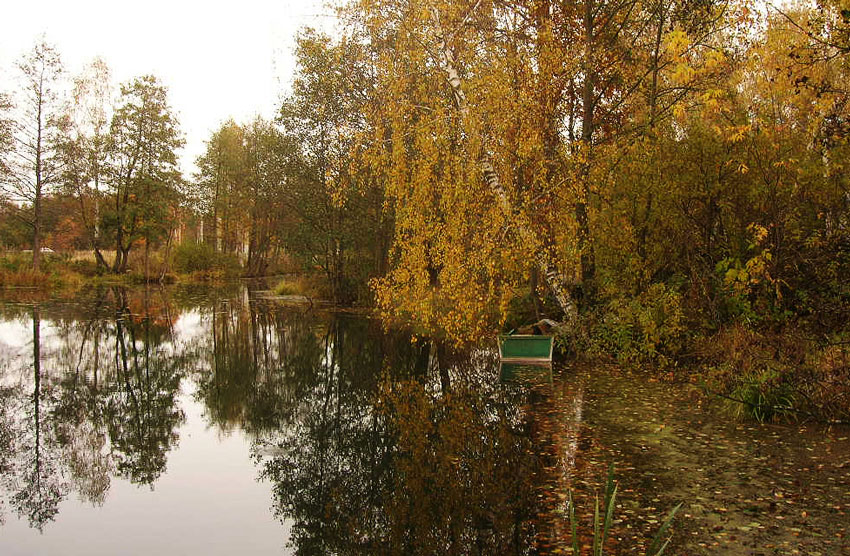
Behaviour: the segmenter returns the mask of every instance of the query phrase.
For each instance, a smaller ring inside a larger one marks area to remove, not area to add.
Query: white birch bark
[[[563,312],[568,323],[573,323],[577,315],[575,304],[568,290],[568,281],[555,263],[553,255],[549,251],[520,212],[514,210],[510,200],[490,159],[490,155],[485,153],[479,161],[480,168],[487,184],[505,216],[516,226],[522,243],[534,248],[534,260],[556,300]],[[462,82],[455,62],[454,55],[447,44],[436,7],[432,7],[432,19],[435,26],[439,60],[452,91],[456,105],[462,116],[466,117],[469,113],[468,104],[462,86]]]

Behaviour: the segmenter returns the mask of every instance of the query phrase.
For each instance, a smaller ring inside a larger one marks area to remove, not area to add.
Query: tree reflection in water
[[[97,292],[81,304],[3,305],[2,316],[32,326],[32,342],[0,370],[0,498],[0,509],[6,506],[39,529],[56,516],[62,500],[73,491],[90,504],[103,505],[115,477],[151,487],[166,470],[169,453],[178,445],[178,430],[186,418],[179,405],[182,382],[204,409],[207,425],[223,431],[241,429],[248,434],[260,476],[270,483],[275,514],[290,525],[290,543],[297,553],[542,553],[562,537],[565,484],[576,420],[563,411],[577,395],[558,382],[501,384],[494,348],[454,353],[438,344],[383,330],[379,323],[365,318],[282,306],[245,288],[240,295],[176,301],[167,290],[128,290],[114,288]],[[181,305],[198,318],[190,333],[174,326]]]
[[[167,453],[177,438],[175,431],[184,418],[176,402],[181,378],[184,374],[188,353],[176,354],[167,341],[171,323],[160,302],[147,292],[131,297],[125,289],[103,290],[83,305],[45,307],[50,314],[50,343],[42,342],[42,305],[32,305],[29,316],[13,307],[4,307],[4,316],[32,321],[32,355],[11,360],[2,373],[5,386],[0,394],[0,464],[2,468],[2,494],[16,513],[40,530],[59,513],[59,504],[73,488],[82,499],[96,505],[104,503],[112,475],[122,476],[137,484],[152,484],[165,468]]]
[[[372,322],[340,316],[329,320],[323,335],[299,342],[319,342],[312,358],[301,358],[292,378],[293,405],[280,417],[280,428],[257,441],[255,451],[263,477],[273,482],[275,509],[280,518],[292,521],[290,544],[300,554],[327,553],[481,554],[545,552],[563,538],[566,485],[577,422],[562,409],[573,407],[577,392],[550,383],[500,384],[494,350],[480,350],[454,355],[429,343],[411,343],[409,336],[385,336]]]
[[[8,472],[3,474],[4,487],[10,491],[10,505],[20,515],[26,517],[31,525],[39,530],[56,515],[60,501],[67,495],[67,487],[59,471],[60,459],[57,448],[59,444],[48,412],[53,400],[53,393],[49,383],[45,383],[41,365],[41,320],[39,308],[35,305],[31,310],[32,334],[32,361],[30,390],[18,385],[7,392],[2,401],[11,405],[12,411],[6,408],[3,413],[9,415],[7,433],[10,452],[6,457]]]
[[[153,314],[146,295],[144,312],[135,314],[129,309],[126,292],[122,292],[114,321],[114,347],[115,382],[106,399],[104,415],[118,473],[137,484],[152,484],[166,468],[166,455],[178,438],[176,429],[186,417],[176,403],[188,358],[186,351],[176,352],[162,341],[171,333],[171,322],[166,315]]]

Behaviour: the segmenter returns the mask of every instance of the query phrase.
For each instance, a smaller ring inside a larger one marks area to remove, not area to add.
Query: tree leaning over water
[[[654,2],[588,2],[568,6],[544,1],[437,3],[429,7],[394,1],[352,3],[348,11],[354,34],[369,45],[377,81],[373,102],[367,106],[366,117],[370,127],[365,163],[379,172],[388,204],[397,212],[391,270],[377,283],[378,298],[386,315],[412,315],[428,329],[440,329],[455,339],[474,338],[507,311],[507,305],[541,276],[569,321],[576,317],[576,300],[587,306],[598,286],[597,242],[609,199],[603,187],[613,146],[631,140],[646,124],[646,97],[651,97],[651,120],[668,116],[677,97],[691,89],[689,82],[676,89],[662,86],[673,65],[666,48],[673,26],[684,25],[684,6]],[[707,17],[690,49],[700,53],[709,48],[720,17]],[[699,11],[712,15],[711,5]]]
[[[346,11],[351,39],[360,43],[376,84],[367,103],[355,166],[368,169],[380,185],[395,222],[389,269],[375,284],[379,306],[387,318],[404,320],[460,341],[476,339],[494,327],[538,279],[547,279],[561,310],[568,315],[574,302],[604,349],[649,359],[683,348],[684,321],[708,334],[732,322],[788,324],[794,315],[808,319],[815,301],[831,314],[848,314],[841,287],[833,278],[836,265],[846,269],[847,185],[839,170],[847,135],[847,74],[840,13],[801,10],[785,14],[759,13],[748,3],[666,1],[588,2],[566,5],[544,1],[415,3],[386,0],[351,2]],[[799,275],[824,271],[817,280],[799,280]],[[824,264],[827,251],[833,253],[833,265]]]

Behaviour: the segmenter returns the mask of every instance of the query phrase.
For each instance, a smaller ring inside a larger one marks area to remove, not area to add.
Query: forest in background
[[[4,199],[0,243],[11,249],[32,248],[32,268],[37,273],[42,242],[94,251],[96,272],[124,273],[134,268],[147,279],[176,271],[228,269],[249,277],[293,270],[318,279],[324,294],[340,302],[373,304],[387,323],[406,323],[422,334],[463,344],[543,315],[567,322],[561,343],[576,354],[606,355],[627,366],[654,366],[672,378],[689,377],[759,419],[787,417],[850,421],[850,195],[847,178],[850,6],[837,0],[780,5],[706,0],[454,1],[353,0],[341,8],[338,37],[305,29],[297,40],[298,71],[274,121],[224,122],[208,141],[196,175],[184,180],[177,171],[175,153],[182,140],[164,88],[154,77],[140,77],[113,90],[106,67],[97,62],[76,79],[62,77],[57,53],[40,44],[19,65],[26,86],[3,98],[2,161]]]

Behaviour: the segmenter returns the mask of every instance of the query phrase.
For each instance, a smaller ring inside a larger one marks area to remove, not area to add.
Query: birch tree
[[[391,270],[376,286],[386,316],[410,316],[454,337],[474,337],[505,314],[509,301],[526,292],[537,274],[544,279],[562,316],[572,323],[580,308],[593,305],[598,285],[596,250],[601,227],[612,219],[610,181],[621,148],[641,134],[649,121],[668,118],[687,87],[668,87],[664,79],[680,66],[668,47],[678,35],[713,29],[715,18],[701,29],[682,14],[701,13],[702,5],[646,0],[559,2],[544,0],[433,2],[426,5],[401,0],[357,1],[350,10],[353,32],[371,47],[378,83],[368,114],[371,131],[366,159],[381,175],[387,197],[397,216]],[[717,19],[712,2],[704,9]],[[683,45],[699,44],[685,38]]]
[[[89,246],[93,250],[98,266],[107,270],[108,265],[101,251],[103,245],[99,221],[106,183],[106,173],[108,166],[109,128],[113,97],[110,70],[102,59],[96,58],[74,80],[72,95],[66,114],[66,132],[61,148],[64,169],[63,182],[66,191],[76,199],[80,218],[84,228]]]
[[[590,145],[605,119],[594,116],[608,84],[594,84],[598,69],[582,44],[581,12],[576,7],[544,2],[495,3],[479,1],[425,5],[403,2],[360,3],[356,18],[374,48],[379,84],[372,115],[374,165],[385,172],[386,193],[398,214],[393,267],[378,286],[379,298],[387,313],[418,315],[431,327],[441,328],[453,337],[478,335],[497,312],[504,316],[508,302],[526,287],[531,273],[543,275],[563,315],[571,322],[577,313],[573,290],[580,280],[593,278],[593,262],[587,213]],[[587,102],[568,105],[563,99],[581,97]],[[622,21],[611,28],[626,28]]]

